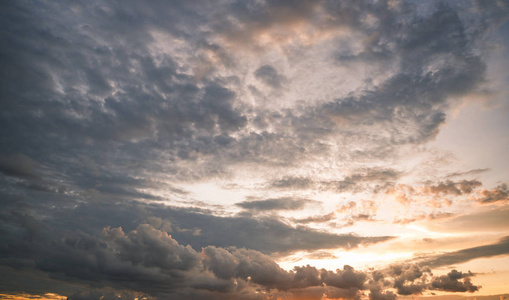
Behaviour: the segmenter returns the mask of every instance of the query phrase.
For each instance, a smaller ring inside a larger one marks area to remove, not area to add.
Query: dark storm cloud
[[[255,200],[241,202],[235,204],[235,205],[245,209],[252,210],[262,211],[285,210],[298,210],[303,208],[307,205],[319,205],[321,202],[317,201],[306,199],[280,198],[275,199]]]

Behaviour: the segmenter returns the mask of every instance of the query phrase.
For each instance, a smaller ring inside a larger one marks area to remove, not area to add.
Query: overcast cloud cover
[[[59,296],[77,299],[352,299],[390,300],[409,295],[500,294],[508,292],[509,257],[508,118],[509,1],[502,0],[470,1],[84,1],[5,1],[0,2],[0,297]],[[506,283],[487,282],[486,272],[495,272]],[[483,141],[471,139],[484,134]]]

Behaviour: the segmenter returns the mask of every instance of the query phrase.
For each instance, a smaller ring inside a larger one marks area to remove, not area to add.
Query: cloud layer
[[[412,262],[364,271],[346,265],[334,271],[307,265],[284,270],[274,260],[299,251],[311,257],[313,251],[327,250],[350,252],[395,241],[400,226],[434,220],[460,227],[475,215],[460,210],[473,205],[480,208],[481,223],[498,226],[492,238],[497,239],[506,227],[508,188],[501,180],[493,188],[480,177],[491,170],[486,166],[454,170],[426,161],[426,155],[434,154],[428,147],[465,98],[479,94],[497,94],[490,84],[489,51],[501,47],[495,35],[508,23],[509,5],[508,1],[477,1],[457,3],[402,1],[155,1],[148,3],[136,1],[100,1],[42,2],[7,0],[0,4],[0,272],[6,280],[16,276],[30,278],[30,288],[1,286],[10,292],[47,293],[37,282],[42,282],[71,299],[148,298],[176,299],[358,299],[369,294],[371,300],[393,300],[399,295],[418,295],[429,291],[478,292],[472,272],[451,270],[446,275],[434,276],[431,269],[507,253],[507,237],[495,243],[465,247]],[[367,222],[376,227],[362,228]]]

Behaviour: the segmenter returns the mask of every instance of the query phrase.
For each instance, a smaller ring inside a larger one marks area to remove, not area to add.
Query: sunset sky
[[[406,299],[509,299],[509,0],[415,1],[409,0],[331,1],[236,0],[214,1],[96,1],[4,0],[0,6],[0,299],[153,299],[310,300],[343,299],[383,300]]]

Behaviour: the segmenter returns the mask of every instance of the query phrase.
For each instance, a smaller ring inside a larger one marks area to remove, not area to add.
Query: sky
[[[400,0],[332,1],[235,0],[197,1],[88,1],[3,0],[0,9],[0,299],[183,299],[282,300],[509,299],[509,0],[422,1]]]

